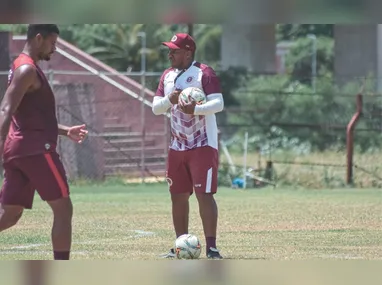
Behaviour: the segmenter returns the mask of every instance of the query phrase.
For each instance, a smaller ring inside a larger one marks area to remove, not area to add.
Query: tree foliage
[[[334,70],[334,39],[327,37],[318,37],[316,40],[316,50],[314,54],[314,44],[313,40],[308,38],[300,38],[295,41],[287,56],[286,61],[287,71],[291,76],[292,80],[307,84],[311,84],[312,75],[313,57],[316,57],[317,67],[317,77],[323,77],[331,78]]]
[[[237,89],[234,95],[246,109],[253,108],[251,112],[233,113],[228,113],[228,124],[244,124],[251,125],[250,130],[258,145],[289,150],[308,151],[333,149],[337,150],[344,149],[346,142],[346,128],[356,110],[356,95],[360,87],[359,83],[350,83],[341,88],[325,78],[320,78],[317,83],[317,90],[315,94],[310,86],[299,82],[292,81],[290,76],[263,76],[252,78],[245,87]],[[357,134],[356,146],[362,151],[366,151],[380,147],[381,143],[381,137],[379,132],[371,131],[381,129],[381,120],[370,113],[371,106],[380,105],[381,98],[368,96],[364,98],[366,114],[358,125],[359,129],[370,130],[366,132],[361,132]],[[365,92],[372,90],[373,86],[366,85]],[[251,146],[256,147],[256,143]]]
[[[170,25],[148,24],[85,24],[83,25],[73,25],[62,28],[62,38],[76,45],[80,48],[118,70],[123,71],[130,69],[133,71],[139,71],[141,66],[141,54],[146,51],[147,65],[147,71],[161,71],[168,67],[167,50],[161,43],[165,41],[169,41],[174,33],[179,32],[187,32],[187,25]],[[220,60],[220,43],[221,29],[219,25],[213,25],[202,24],[198,25],[194,25],[194,36],[198,45],[197,53],[196,55],[198,60],[206,62],[213,66]],[[145,33],[146,37],[146,50],[143,49],[140,33]]]
[[[334,24],[278,24],[277,27],[277,40],[295,40],[299,38],[304,38],[308,36],[308,34],[313,34],[320,38],[320,36],[333,38]]]

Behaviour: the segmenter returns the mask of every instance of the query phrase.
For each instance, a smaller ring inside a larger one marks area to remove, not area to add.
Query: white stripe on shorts
[[[210,168],[207,172],[206,188],[206,192],[205,190],[206,193],[211,193],[212,176],[212,170],[214,169]]]

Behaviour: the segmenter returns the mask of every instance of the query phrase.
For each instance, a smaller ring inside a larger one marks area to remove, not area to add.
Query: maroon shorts
[[[177,151],[170,149],[169,151],[167,165],[167,172],[166,176],[169,186],[170,192],[175,194],[180,193],[192,193],[194,189],[198,193],[217,193],[218,163],[218,150],[208,146],[206,147],[199,147],[191,150],[183,151]]]
[[[52,201],[60,198],[69,196],[69,187],[66,178],[66,174],[62,163],[57,152],[48,153],[23,157],[15,158],[8,162],[4,163],[4,182],[0,194],[0,202],[5,205],[14,205],[23,206],[23,207],[31,210],[36,189],[43,201]]]

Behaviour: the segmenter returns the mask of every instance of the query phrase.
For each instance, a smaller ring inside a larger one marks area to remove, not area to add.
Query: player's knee
[[[22,212],[18,212],[20,213],[15,213],[15,214],[10,221],[11,222],[11,226],[13,226],[17,224],[20,219],[22,215]]]
[[[214,197],[213,193],[196,193],[196,197],[199,202],[211,202],[215,200]]]
[[[171,199],[173,204],[183,204],[188,203],[190,197],[190,193],[179,193],[175,194],[171,194]]]
[[[51,207],[53,211],[54,217],[57,220],[67,221],[70,222],[72,218],[73,214],[73,206],[70,198],[62,198],[57,200],[48,202]]]
[[[200,210],[201,209],[215,209],[217,206],[216,202],[214,198],[214,195],[210,193],[196,193],[196,195]]]

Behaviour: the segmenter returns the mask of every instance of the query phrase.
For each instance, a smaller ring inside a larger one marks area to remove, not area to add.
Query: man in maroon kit
[[[3,158],[4,175],[5,179],[0,194],[0,232],[13,226],[17,223],[25,209],[31,209],[35,190],[39,193],[41,199],[47,202],[52,209],[54,218],[52,232],[52,240],[54,259],[59,260],[68,260],[70,256],[72,233],[72,206],[65,171],[56,149],[58,135],[66,136],[78,143],[82,143],[87,134],[84,125],[69,127],[58,124],[55,109],[55,97],[47,79],[37,64],[40,60],[48,61],[54,52],[59,30],[56,25],[48,24],[37,24],[28,26],[27,41],[23,51],[14,62],[9,74],[8,88],[0,105],[0,153]]]

